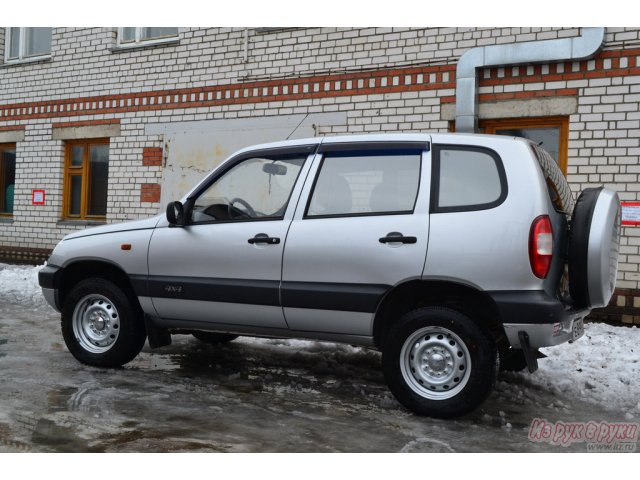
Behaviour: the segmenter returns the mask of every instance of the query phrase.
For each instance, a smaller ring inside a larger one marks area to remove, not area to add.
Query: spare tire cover
[[[621,211],[619,198],[616,192],[601,187],[585,189],[577,199],[572,218],[569,245],[569,275],[570,293],[576,308],[599,308],[608,305],[614,290],[617,275],[620,237],[620,219]]]

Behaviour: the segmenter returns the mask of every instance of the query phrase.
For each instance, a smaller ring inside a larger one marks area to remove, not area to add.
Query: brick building
[[[461,55],[487,46],[570,39],[578,41],[587,34],[580,28],[210,28],[0,28],[0,160],[0,255],[9,259],[41,260],[66,233],[97,224],[157,215],[167,201],[178,198],[207,171],[235,149],[258,142],[316,135],[452,130],[464,116],[459,68]],[[618,191],[624,202],[640,201],[640,28],[607,28],[593,52],[536,58],[525,62],[486,62],[476,65],[473,122],[475,129],[489,133],[525,135],[544,143],[564,169],[575,191],[602,183]],[[618,289],[610,308],[599,314],[611,320],[640,324],[640,227],[626,226],[623,231]]]

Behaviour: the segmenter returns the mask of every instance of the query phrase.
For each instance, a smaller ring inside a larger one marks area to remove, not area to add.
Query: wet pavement
[[[213,347],[188,336],[175,336],[173,345],[152,351],[148,347],[131,363],[120,369],[98,369],[79,364],[66,350],[59,329],[59,316],[40,297],[0,292],[0,452],[453,452],[587,451],[584,443],[576,443],[567,448],[528,441],[528,429],[534,418],[544,418],[551,422],[625,421],[623,414],[556,394],[531,382],[527,374],[501,374],[493,394],[478,411],[456,420],[438,420],[415,416],[400,406],[388,391],[381,372],[379,352],[329,343],[241,338],[223,347]]]

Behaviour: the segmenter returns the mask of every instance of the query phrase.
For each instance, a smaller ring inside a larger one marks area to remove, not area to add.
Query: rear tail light
[[[547,277],[551,265],[553,253],[553,233],[550,220],[547,215],[543,215],[536,218],[532,224],[530,232],[529,243],[529,255],[531,267],[533,272],[536,277],[543,279]]]

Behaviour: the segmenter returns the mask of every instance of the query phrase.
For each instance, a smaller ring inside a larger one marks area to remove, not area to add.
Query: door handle
[[[275,237],[271,237],[264,233],[259,233],[252,238],[248,239],[248,244],[266,244],[275,245],[280,243],[280,238]]]
[[[415,244],[417,241],[417,237],[413,236],[405,236],[399,232],[390,232],[384,237],[379,238],[379,243],[394,243],[411,244]]]

